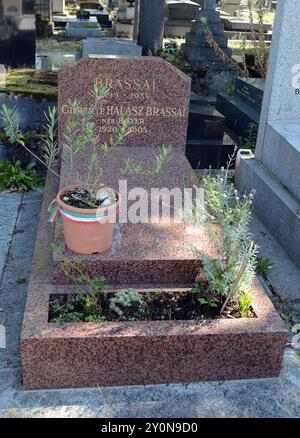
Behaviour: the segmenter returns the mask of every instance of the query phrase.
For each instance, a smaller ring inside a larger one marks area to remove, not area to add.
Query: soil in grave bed
[[[211,300],[198,297],[192,290],[179,292],[171,292],[160,290],[155,291],[138,293],[141,299],[140,302],[133,302],[129,307],[117,306],[122,309],[123,315],[117,315],[111,308],[111,299],[117,296],[113,293],[97,296],[95,301],[89,299],[89,295],[84,293],[65,295],[51,295],[49,306],[49,323],[83,322],[124,321],[150,321],[191,320],[209,320],[221,318],[225,318],[234,319],[243,317],[254,318],[256,317],[252,307],[242,316],[242,310],[239,302],[233,302],[228,305],[222,316],[220,316],[220,311],[225,298],[215,297]]]

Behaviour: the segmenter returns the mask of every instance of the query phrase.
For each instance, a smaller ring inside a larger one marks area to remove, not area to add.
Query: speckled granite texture
[[[206,230],[202,225],[196,227],[168,222],[168,223],[143,224],[119,223],[115,226],[112,249],[103,253],[90,256],[75,255],[77,259],[81,260],[83,269],[91,275],[104,275],[109,283],[150,283],[154,282],[167,283],[185,283],[194,281],[199,267],[199,253],[214,257],[214,250]],[[151,209],[150,194],[153,188],[164,188],[168,189],[190,187],[196,182],[193,172],[183,152],[180,148],[173,149],[170,158],[161,171],[152,175],[142,174],[124,174],[121,169],[125,159],[131,159],[141,164],[148,169],[152,169],[155,157],[158,152],[158,148],[135,147],[127,148],[118,147],[112,149],[108,158],[103,157],[99,151],[101,161],[106,160],[102,170],[102,180],[109,186],[119,191],[119,180],[127,184],[127,194],[132,189],[139,187],[143,188],[149,195],[149,202],[146,208],[147,213]],[[60,265],[61,256],[54,254],[53,258],[56,265],[54,272],[54,280],[58,283],[64,283],[68,281],[63,272]],[[68,163],[62,162],[60,189],[73,183],[65,177]],[[56,240],[61,248],[65,248],[61,226],[56,226]],[[121,209],[125,206],[126,194],[121,193]],[[126,204],[127,214],[136,198]],[[84,171],[78,162],[77,168],[79,175]],[[65,256],[70,257],[75,256],[69,251],[65,251]],[[86,176],[82,175],[83,181]]]
[[[51,282],[52,259],[50,244],[53,237],[51,226],[46,223],[47,207],[58,188],[51,183],[51,177],[47,181],[38,235],[23,325],[21,343],[22,354],[23,384],[26,389],[126,385],[152,383],[191,382],[211,380],[275,377],[279,374],[287,333],[271,302],[262,289],[257,280],[253,284],[254,307],[257,317],[253,319],[221,320],[202,322],[191,321],[187,322],[139,322],[123,323],[107,322],[100,324],[73,324],[57,325],[48,323],[48,312],[49,296],[53,293],[68,293],[70,286],[54,286]]]
[[[61,259],[51,252],[51,243],[55,240],[63,245],[61,229],[58,225],[55,230],[47,222],[48,216],[47,207],[58,191],[58,182],[49,174],[46,186],[21,337],[23,384],[26,389],[108,386],[185,382],[266,377],[274,377],[279,375],[287,333],[270,300],[265,294],[257,280],[253,284],[254,310],[258,318],[248,319],[200,321],[106,322],[102,323],[48,324],[49,295],[73,292],[73,287],[67,284],[60,268]],[[97,126],[114,126],[114,122],[102,119],[115,118],[110,112],[127,110],[146,112],[142,125],[148,132],[128,136],[126,147],[115,148],[103,162],[102,175],[103,183],[118,190],[119,179],[126,180],[129,189],[142,186],[148,194],[153,188],[193,187],[192,170],[184,154],[190,84],[190,79],[159,58],[122,59],[87,59],[60,73],[59,109],[61,114],[70,99],[78,98],[85,108],[91,105],[90,91],[97,78],[99,85],[112,85],[110,100],[104,103],[103,114],[97,114]],[[200,226],[196,229],[190,225],[174,224],[171,219],[167,224],[148,224],[116,223],[113,246],[106,253],[80,257],[83,269],[94,275],[104,274],[109,284],[108,289],[118,289],[128,286],[155,290],[161,283],[175,291],[191,285],[200,266],[199,251],[214,258],[214,251],[205,229]],[[124,174],[121,169],[126,159],[131,159],[150,170],[161,144],[173,144],[171,158],[159,174]],[[62,162],[60,189],[74,182],[66,179],[66,167]],[[77,163],[76,169],[83,173],[81,163]],[[58,284],[53,284],[53,266],[55,279]],[[104,140],[106,135],[103,131],[100,136]]]
[[[116,58],[107,56],[100,59],[85,59],[59,73],[59,114],[62,126],[64,118],[69,112],[70,103],[76,98],[80,102],[83,109],[93,106],[91,91],[93,85],[110,87],[110,94],[106,99],[95,118],[103,141],[107,140],[111,134],[113,129],[118,126],[120,117],[129,117],[132,121],[133,133],[128,136],[125,145],[150,147],[168,144],[185,148],[187,129],[191,82],[190,77],[179,71],[173,66],[160,58],[152,57],[130,58]]]

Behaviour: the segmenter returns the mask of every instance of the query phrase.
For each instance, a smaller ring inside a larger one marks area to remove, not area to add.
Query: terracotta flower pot
[[[81,254],[87,254],[100,253],[108,250],[112,246],[113,228],[120,199],[118,192],[114,191],[117,195],[117,202],[110,206],[96,209],[86,209],[78,208],[68,205],[62,201],[61,197],[66,193],[79,187],[77,186],[72,186],[63,189],[58,194],[56,198],[56,202],[59,207],[60,213],[63,219],[64,235],[66,246],[72,251]]]

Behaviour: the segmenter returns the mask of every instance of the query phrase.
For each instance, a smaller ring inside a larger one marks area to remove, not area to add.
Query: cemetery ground
[[[7,348],[0,350],[0,417],[10,418],[15,417],[96,417],[100,418],[161,417],[167,418],[186,417],[212,418],[223,417],[300,417],[300,359],[295,350],[287,346],[280,378],[268,379],[181,384],[122,387],[24,391],[21,380],[20,345],[20,335],[29,279],[43,192],[43,187],[39,189],[22,193],[0,192],[1,223],[0,296],[0,320],[7,328]],[[273,292],[268,292],[281,315],[290,321],[289,328],[293,326],[293,318],[299,318],[300,302],[297,293],[300,277],[300,272],[260,221],[254,216],[251,227],[255,239],[261,247],[261,256],[267,257],[274,265],[267,282]]]
[[[0,93],[28,96],[39,100],[44,99],[50,100],[56,98],[57,94],[57,73],[50,71],[38,71],[34,69],[24,68],[17,69],[9,69],[7,72],[4,81],[4,77],[0,79]]]

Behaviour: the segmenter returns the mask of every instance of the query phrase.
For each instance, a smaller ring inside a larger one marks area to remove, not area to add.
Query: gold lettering
[[[65,114],[69,114],[69,107],[67,105],[63,105],[61,109],[62,114],[67,115]]]
[[[147,92],[151,91],[154,92],[156,91],[156,83],[154,79],[154,81],[134,79],[134,80],[129,79],[125,79],[121,80],[121,79],[100,78],[96,78],[95,83],[97,87],[104,87],[104,86],[113,90],[117,89],[122,90],[144,91]]]

